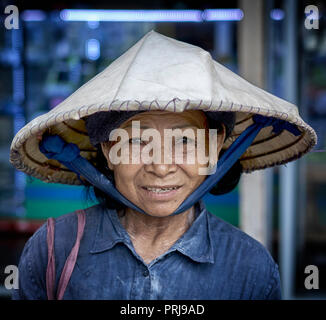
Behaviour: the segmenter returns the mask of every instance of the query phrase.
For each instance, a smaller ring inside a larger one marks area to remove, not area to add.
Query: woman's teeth
[[[170,191],[173,190],[177,189],[178,187],[162,188],[157,188],[145,187],[146,190],[157,193],[165,193]]]

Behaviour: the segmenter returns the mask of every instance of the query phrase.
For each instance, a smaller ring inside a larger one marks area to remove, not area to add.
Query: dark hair
[[[124,205],[116,201],[107,194],[87,181],[85,181],[84,184],[86,188],[86,197],[91,200],[92,199],[91,192],[93,192],[95,197],[99,204],[106,208],[119,210],[124,208]],[[98,145],[97,150],[96,156],[92,162],[92,164],[114,184],[114,176],[113,171],[109,169],[106,159],[102,151],[101,145]]]
[[[239,159],[210,191],[211,194],[216,195],[222,195],[231,192],[237,185],[240,179],[242,171],[243,170]],[[235,121],[235,114],[232,112],[205,112],[206,116],[207,116],[209,128],[213,128],[220,129],[223,123],[226,129],[226,138],[230,135],[233,129]],[[87,182],[85,182],[86,192],[89,198],[92,190],[99,204],[110,209],[114,209],[118,210],[124,208],[124,205],[114,200],[107,194],[98,188]],[[102,151],[100,143],[95,145],[97,151],[96,156],[91,163],[114,184],[114,176],[113,171],[109,169],[107,161]],[[90,126],[90,119],[86,123],[89,134],[91,134],[93,129]],[[91,120],[96,123],[95,113]],[[221,150],[220,157],[225,151],[226,150]]]

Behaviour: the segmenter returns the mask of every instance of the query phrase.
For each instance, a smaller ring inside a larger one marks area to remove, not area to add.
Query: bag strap
[[[54,300],[54,296],[55,272],[55,266],[54,245],[54,223],[55,223],[53,218],[49,218],[47,221],[47,235],[48,257],[48,261],[46,275],[46,287],[48,300]]]
[[[77,235],[75,243],[66,261],[60,277],[57,293],[56,300],[62,300],[65,291],[68,284],[76,262],[80,245],[84,230],[86,220],[85,211],[83,210],[77,210],[76,212],[78,220]],[[48,232],[47,236],[48,248],[48,263],[46,276],[47,288],[47,295],[49,300],[54,300],[55,272],[55,266],[54,243],[54,218],[49,218],[47,222]]]

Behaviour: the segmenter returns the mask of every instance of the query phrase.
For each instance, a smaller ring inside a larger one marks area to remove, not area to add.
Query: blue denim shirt
[[[76,264],[64,295],[64,299],[181,299],[281,299],[280,282],[278,268],[268,251],[258,242],[237,228],[223,221],[207,211],[200,201],[196,218],[190,227],[171,248],[148,264],[137,254],[127,232],[120,223],[117,212],[96,205],[86,209],[86,224]],[[19,264],[19,289],[13,291],[13,299],[47,299],[45,278],[47,263],[46,225],[43,225],[29,240],[25,246]],[[56,286],[66,259],[75,243],[77,228],[77,216],[73,212],[55,219]]]

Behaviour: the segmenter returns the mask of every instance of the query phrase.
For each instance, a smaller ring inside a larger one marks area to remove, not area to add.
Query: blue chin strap
[[[296,136],[301,134],[297,127],[285,121],[270,117],[266,117],[259,115],[254,115],[253,118],[254,123],[250,126],[239,136],[222,156],[213,170],[214,174],[209,175],[200,186],[188,196],[171,216],[179,214],[190,208],[215,186],[217,182],[221,179],[242,155],[251,144],[261,129],[268,126],[273,126],[273,132],[277,134],[283,130],[287,130]],[[39,145],[40,150],[47,158],[57,160],[69,169],[77,174],[79,180],[81,175],[89,182],[110,196],[110,197],[126,206],[144,214],[148,214],[131,202],[120,193],[106,176],[100,172],[87,160],[81,156],[78,146],[72,143],[66,143],[59,135],[48,135],[43,137]]]

